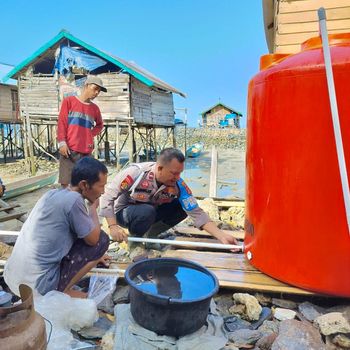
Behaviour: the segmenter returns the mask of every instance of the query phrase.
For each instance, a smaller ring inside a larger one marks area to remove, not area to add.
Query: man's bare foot
[[[88,293],[83,292],[78,290],[70,289],[63,292],[73,298],[81,298],[86,299],[88,294]]]

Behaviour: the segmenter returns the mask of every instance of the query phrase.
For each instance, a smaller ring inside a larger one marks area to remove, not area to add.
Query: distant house
[[[201,113],[202,119],[202,123],[203,127],[229,127],[240,128],[240,119],[243,115],[241,113],[228,106],[220,102],[215,105]]]
[[[12,81],[7,84],[2,83],[2,77],[11,70],[10,65],[1,64],[0,62],[0,123],[14,122],[18,120],[18,99],[17,86],[13,84],[16,81]]]

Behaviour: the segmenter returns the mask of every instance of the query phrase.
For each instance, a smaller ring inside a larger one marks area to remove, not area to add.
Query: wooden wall
[[[105,73],[98,76],[102,79],[104,85],[107,89],[107,93],[101,92],[100,94],[94,101],[99,107],[101,111],[102,116],[105,121],[115,121],[117,120],[122,121],[130,119],[130,76],[127,74]]]
[[[350,0],[270,0],[275,2],[274,9],[275,13],[274,28],[275,33],[274,40],[274,53],[294,53],[300,51],[300,44],[310,38],[319,35],[319,31],[317,9],[323,7],[326,9],[328,33],[341,33],[350,32]]]
[[[132,117],[135,123],[146,124],[157,126],[174,126],[174,112],[173,97],[172,93],[167,93],[155,90],[149,87],[132,77],[131,80],[131,105]]]
[[[172,93],[163,92],[149,87],[127,74],[108,73],[104,73],[99,75],[107,89],[107,93],[102,92],[94,101],[99,107],[103,118],[105,122],[126,121],[131,119],[133,122],[146,125],[163,126],[174,126],[174,112],[173,97]],[[30,77],[21,76],[19,82],[19,95],[21,116],[25,117],[25,109],[27,109],[30,118],[35,119],[57,119],[61,101],[65,95],[78,93],[78,88],[73,84],[71,84],[64,79],[57,80],[53,75],[37,76],[35,75]]]
[[[53,119],[57,118],[59,110],[59,93],[57,81],[53,75],[35,75],[33,76],[23,76],[19,77],[19,94],[20,114],[22,118],[26,117],[26,113],[29,113],[29,117],[33,119]]]
[[[13,107],[11,90],[13,90],[17,91],[17,87],[13,85],[10,85],[0,84],[0,122],[8,122],[17,120],[16,117],[17,117],[16,112]]]

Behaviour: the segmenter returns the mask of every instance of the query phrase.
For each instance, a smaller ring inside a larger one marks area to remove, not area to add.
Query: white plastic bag
[[[47,349],[49,350],[76,349],[82,348],[83,344],[88,346],[91,344],[80,342],[74,339],[70,329],[78,330],[84,327],[91,327],[98,318],[98,314],[95,300],[87,299],[72,298],[66,294],[56,291],[52,291],[43,296],[37,294],[34,298],[34,302],[35,310],[51,323],[46,322],[46,329],[48,337],[50,337]]]
[[[107,296],[112,295],[116,287],[116,283],[119,275],[109,275],[99,274],[95,274],[90,277],[89,289],[88,294],[88,299],[93,299],[98,307]]]

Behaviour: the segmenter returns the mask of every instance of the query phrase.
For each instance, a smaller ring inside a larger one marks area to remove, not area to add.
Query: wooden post
[[[184,153],[186,156],[187,144],[187,110],[185,107],[185,123],[184,138]]]
[[[115,137],[116,141],[116,167],[118,171],[120,168],[120,125],[119,121],[116,121],[116,133]]]
[[[176,148],[177,146],[175,134],[175,127],[176,126],[172,127],[173,141],[173,147]]]
[[[129,121],[128,128],[128,136],[129,140],[128,144],[129,158],[129,163],[132,163],[134,161],[133,146],[133,136],[134,136],[131,124],[131,121]]]
[[[1,133],[2,141],[2,146],[4,158],[4,163],[8,162],[6,160],[6,157],[7,159],[6,154],[5,141],[5,137],[4,130],[5,124],[0,124]]]
[[[209,193],[209,197],[213,198],[217,197],[217,151],[214,145],[212,147],[211,165],[210,174]]]
[[[155,126],[153,130],[154,132],[154,147],[155,161],[157,160],[158,154],[157,155],[158,150],[157,143],[156,132],[156,128]]]
[[[25,98],[25,114],[26,118],[25,129],[24,131],[27,136],[26,139],[27,143],[26,147],[28,147],[28,153],[29,157],[27,159],[29,170],[31,175],[34,176],[36,172],[36,170],[34,160],[34,150],[32,138],[31,124],[29,115],[27,102],[27,98]]]
[[[98,159],[99,157],[98,142],[98,136],[97,134],[94,138],[94,148],[93,155],[94,153],[94,158]]]
[[[110,151],[108,135],[108,126],[104,127],[106,128],[105,135],[106,138],[105,139],[104,145],[105,161],[108,163],[110,163]]]

